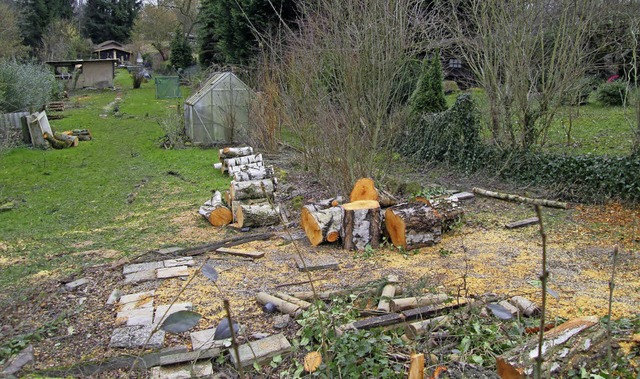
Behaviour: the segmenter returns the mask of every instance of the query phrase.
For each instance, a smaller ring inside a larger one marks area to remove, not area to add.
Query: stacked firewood
[[[274,205],[274,194],[277,188],[277,182],[273,166],[265,166],[261,153],[254,153],[253,147],[227,147],[219,150],[219,162],[214,166],[233,178],[229,190],[225,192],[224,196],[218,192],[201,208],[199,213],[206,217],[215,227],[233,223],[239,228],[267,226],[276,224],[280,222],[280,212],[278,207]]]
[[[56,149],[60,149],[79,146],[79,141],[89,141],[92,139],[92,135],[88,129],[76,129],[62,132],[48,133],[47,132],[43,133],[43,138],[48,141],[51,146]]]
[[[311,244],[316,246],[324,242],[331,243],[342,241],[343,248],[349,250],[364,250],[367,246],[378,248],[383,235],[395,246],[407,249],[413,249],[433,245],[440,242],[442,233],[463,215],[463,210],[457,206],[457,201],[444,200],[434,204],[425,199],[401,203],[395,197],[381,189],[376,188],[372,179],[363,178],[357,181],[350,195],[350,203],[344,203],[341,197],[326,200],[304,206],[301,212],[301,225]]]

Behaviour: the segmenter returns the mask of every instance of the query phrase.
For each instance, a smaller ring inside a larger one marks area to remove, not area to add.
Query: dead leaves
[[[317,369],[320,365],[322,362],[322,357],[320,353],[316,351],[314,351],[307,354],[304,359],[304,367],[305,371],[311,373],[317,370]]]

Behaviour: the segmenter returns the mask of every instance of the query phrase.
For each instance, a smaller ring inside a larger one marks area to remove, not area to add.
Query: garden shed
[[[206,145],[224,142],[232,142],[246,133],[249,121],[249,109],[253,91],[232,72],[219,72],[211,76],[202,87],[185,101],[185,132],[194,144]]]

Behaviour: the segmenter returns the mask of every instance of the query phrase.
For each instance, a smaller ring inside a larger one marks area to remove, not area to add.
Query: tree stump
[[[347,250],[364,250],[368,244],[373,248],[378,248],[380,240],[380,224],[381,220],[380,213],[380,206],[378,202],[373,200],[361,200],[342,205],[343,213],[341,235],[343,243],[343,248]]]
[[[213,226],[221,226],[226,225],[232,222],[233,218],[231,211],[227,207],[223,205],[222,200],[222,196],[220,192],[216,191],[210,200],[206,201],[204,205],[200,207],[199,214],[203,215]]]
[[[385,224],[387,232],[394,246],[407,249],[411,249],[434,245],[441,240],[442,228],[443,223],[439,213],[434,210],[431,206],[421,203],[405,203],[388,208],[385,213]]]
[[[256,199],[272,197],[275,190],[273,181],[270,179],[261,179],[263,180],[251,181],[245,181],[241,182],[233,181],[231,182],[230,191],[231,199],[232,201],[248,199]]]
[[[277,207],[273,207],[268,203],[261,203],[263,204],[249,205],[238,205],[236,216],[237,223],[239,227],[257,227],[274,225],[280,222],[279,210]]]
[[[324,242],[336,242],[340,236],[340,231],[342,227],[342,208],[338,206],[316,211],[309,210],[317,208],[313,205],[302,207],[301,216],[301,225],[312,246],[316,246]]]

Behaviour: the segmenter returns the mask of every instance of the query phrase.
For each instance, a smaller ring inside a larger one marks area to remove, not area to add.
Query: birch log
[[[235,158],[244,156],[253,155],[253,148],[248,146],[243,147],[226,147],[222,149],[219,149],[219,153],[218,155],[221,162],[225,159]]]
[[[221,169],[223,173],[228,171],[229,176],[233,176],[235,173],[240,171],[244,169],[253,169],[257,168],[264,167],[264,162],[256,162],[256,163],[227,167],[223,165]]]
[[[336,196],[336,197],[325,199],[303,206],[305,208],[310,212],[315,212],[338,206],[344,203],[344,198],[341,196]]]
[[[264,180],[238,182],[234,181],[231,182],[230,193],[232,201],[250,199],[256,199],[272,197],[275,190],[273,181],[270,179],[262,179]]]
[[[390,310],[393,312],[397,312],[409,309],[430,305],[443,303],[449,299],[448,295],[444,294],[428,294],[419,297],[401,298],[391,300],[390,305]]]
[[[312,246],[316,246],[324,242],[336,242],[340,236],[340,231],[342,227],[342,208],[338,206],[316,211],[310,211],[311,208],[315,209],[314,205],[309,205],[302,208],[301,213],[301,225]]]
[[[267,202],[267,203],[252,205],[238,205],[236,213],[236,221],[239,227],[257,227],[274,225],[280,223],[279,209],[273,206]]]
[[[273,166],[254,167],[250,167],[246,166],[240,166],[240,171],[234,171],[233,175],[233,180],[237,182],[244,181],[251,181],[272,178],[276,175],[275,174]]]
[[[204,217],[214,226],[221,226],[226,225],[232,222],[233,218],[231,211],[227,207],[223,205],[222,200],[222,196],[220,192],[216,191],[211,199],[207,200],[204,205],[200,207],[199,212]]]
[[[442,220],[440,216],[431,206],[421,203],[405,203],[388,208],[385,212],[385,223],[386,229],[394,246],[411,249],[434,245],[441,240],[442,228]]]
[[[256,300],[263,305],[270,303],[274,304],[279,311],[291,315],[296,315],[301,312],[301,308],[297,305],[284,300],[274,296],[272,296],[264,292],[259,292],[256,296]]]
[[[255,205],[267,205],[269,204],[267,200],[263,198],[264,199],[252,199],[240,200],[232,201],[231,204],[231,210],[233,217],[233,222],[237,224],[237,218],[238,208],[242,205],[246,206]],[[230,191],[225,191],[228,192]]]
[[[378,202],[373,200],[361,200],[342,205],[343,212],[342,223],[341,236],[343,243],[343,248],[347,250],[364,250],[368,244],[373,248],[378,248],[380,240],[380,206]]]
[[[519,196],[520,195],[509,194],[491,191],[479,188],[473,188],[472,191],[477,194],[498,199],[517,202],[534,205],[537,205],[554,208],[568,209],[569,205],[568,203],[544,199],[536,199]]]
[[[251,164],[263,161],[262,154],[258,154],[245,156],[235,158],[223,159],[224,166],[228,168],[242,165]]]

